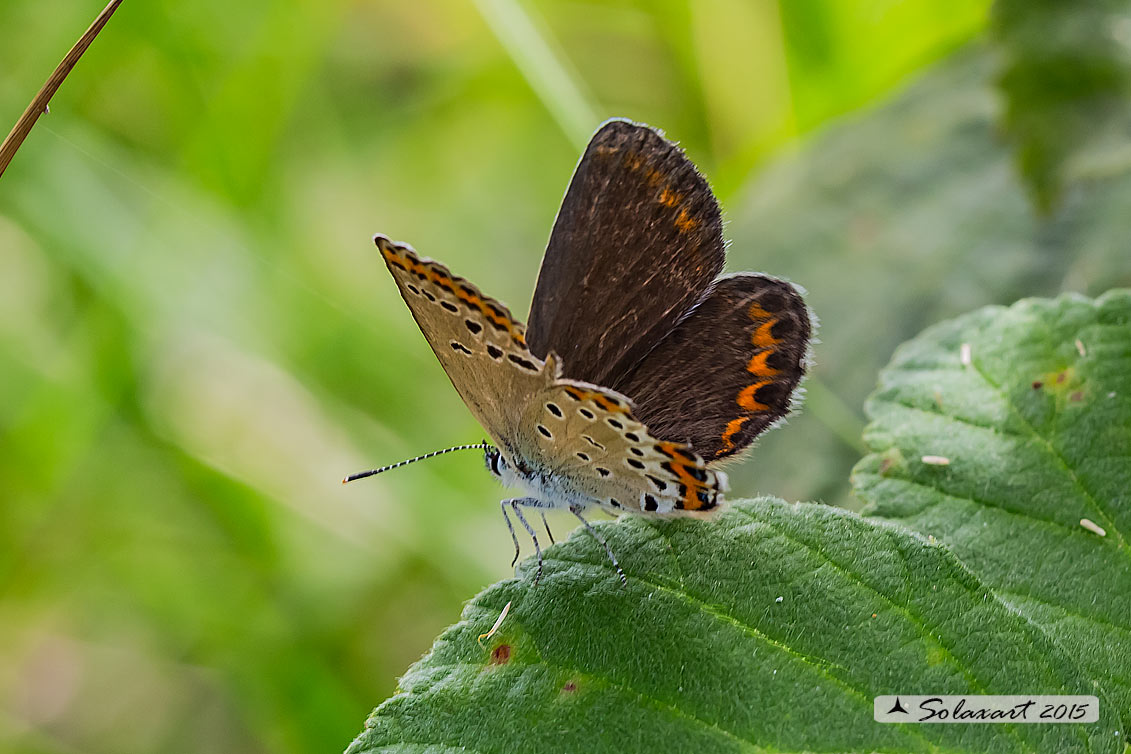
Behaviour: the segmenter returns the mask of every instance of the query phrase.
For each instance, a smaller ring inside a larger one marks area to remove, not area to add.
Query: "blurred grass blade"
[[[111,0],[66,55],[33,99],[0,146],[0,176],[2,176],[18,149],[41,114],[45,111],[50,100],[90,45],[122,2],[122,0]]]
[[[584,96],[581,86],[564,61],[557,55],[547,39],[538,29],[530,16],[517,0],[476,0],[476,7],[519,70],[575,147],[583,148],[597,125],[597,115]]]
[[[849,447],[866,454],[868,449],[862,438],[864,423],[846,402],[823,381],[816,377],[811,377],[804,382],[806,391],[805,408]]]

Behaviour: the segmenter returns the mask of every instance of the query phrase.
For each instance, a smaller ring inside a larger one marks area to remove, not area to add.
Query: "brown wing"
[[[789,411],[793,394],[804,373],[811,328],[809,313],[799,293],[787,282],[749,272],[720,279],[706,298],[636,367],[612,386],[635,401],[637,417],[659,438],[689,443],[693,450],[711,462],[742,451],[757,435]]]
[[[708,184],[680,149],[652,128],[615,119],[602,126],[593,137],[576,170],[557,217],[539,276],[528,324],[528,342],[533,353],[544,359],[552,350],[561,357],[564,376],[602,385],[611,383],[646,355],[702,297],[725,262],[719,208]]]

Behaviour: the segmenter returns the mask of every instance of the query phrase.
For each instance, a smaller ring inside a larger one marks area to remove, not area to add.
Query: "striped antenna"
[[[484,441],[480,443],[460,445],[432,452],[383,467],[353,474],[342,480],[343,484],[382,473],[386,471],[455,451],[474,449],[486,450],[492,447],[488,442]]]

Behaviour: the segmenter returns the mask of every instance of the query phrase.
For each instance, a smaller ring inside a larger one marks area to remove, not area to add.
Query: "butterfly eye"
[[[500,476],[501,453],[495,448],[488,448],[485,453],[485,463],[489,471],[496,476]]]

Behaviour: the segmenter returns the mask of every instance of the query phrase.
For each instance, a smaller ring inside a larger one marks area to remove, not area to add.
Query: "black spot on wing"
[[[753,399],[759,403],[774,407],[779,406],[785,403],[791,390],[788,384],[783,382],[773,382],[763,386],[756,391]]]
[[[525,370],[537,373],[538,369],[537,365],[517,354],[512,353],[507,356],[508,360]]]
[[[786,317],[781,317],[770,329],[771,336],[779,340],[783,340],[787,339],[798,329],[798,325],[792,318]]]

